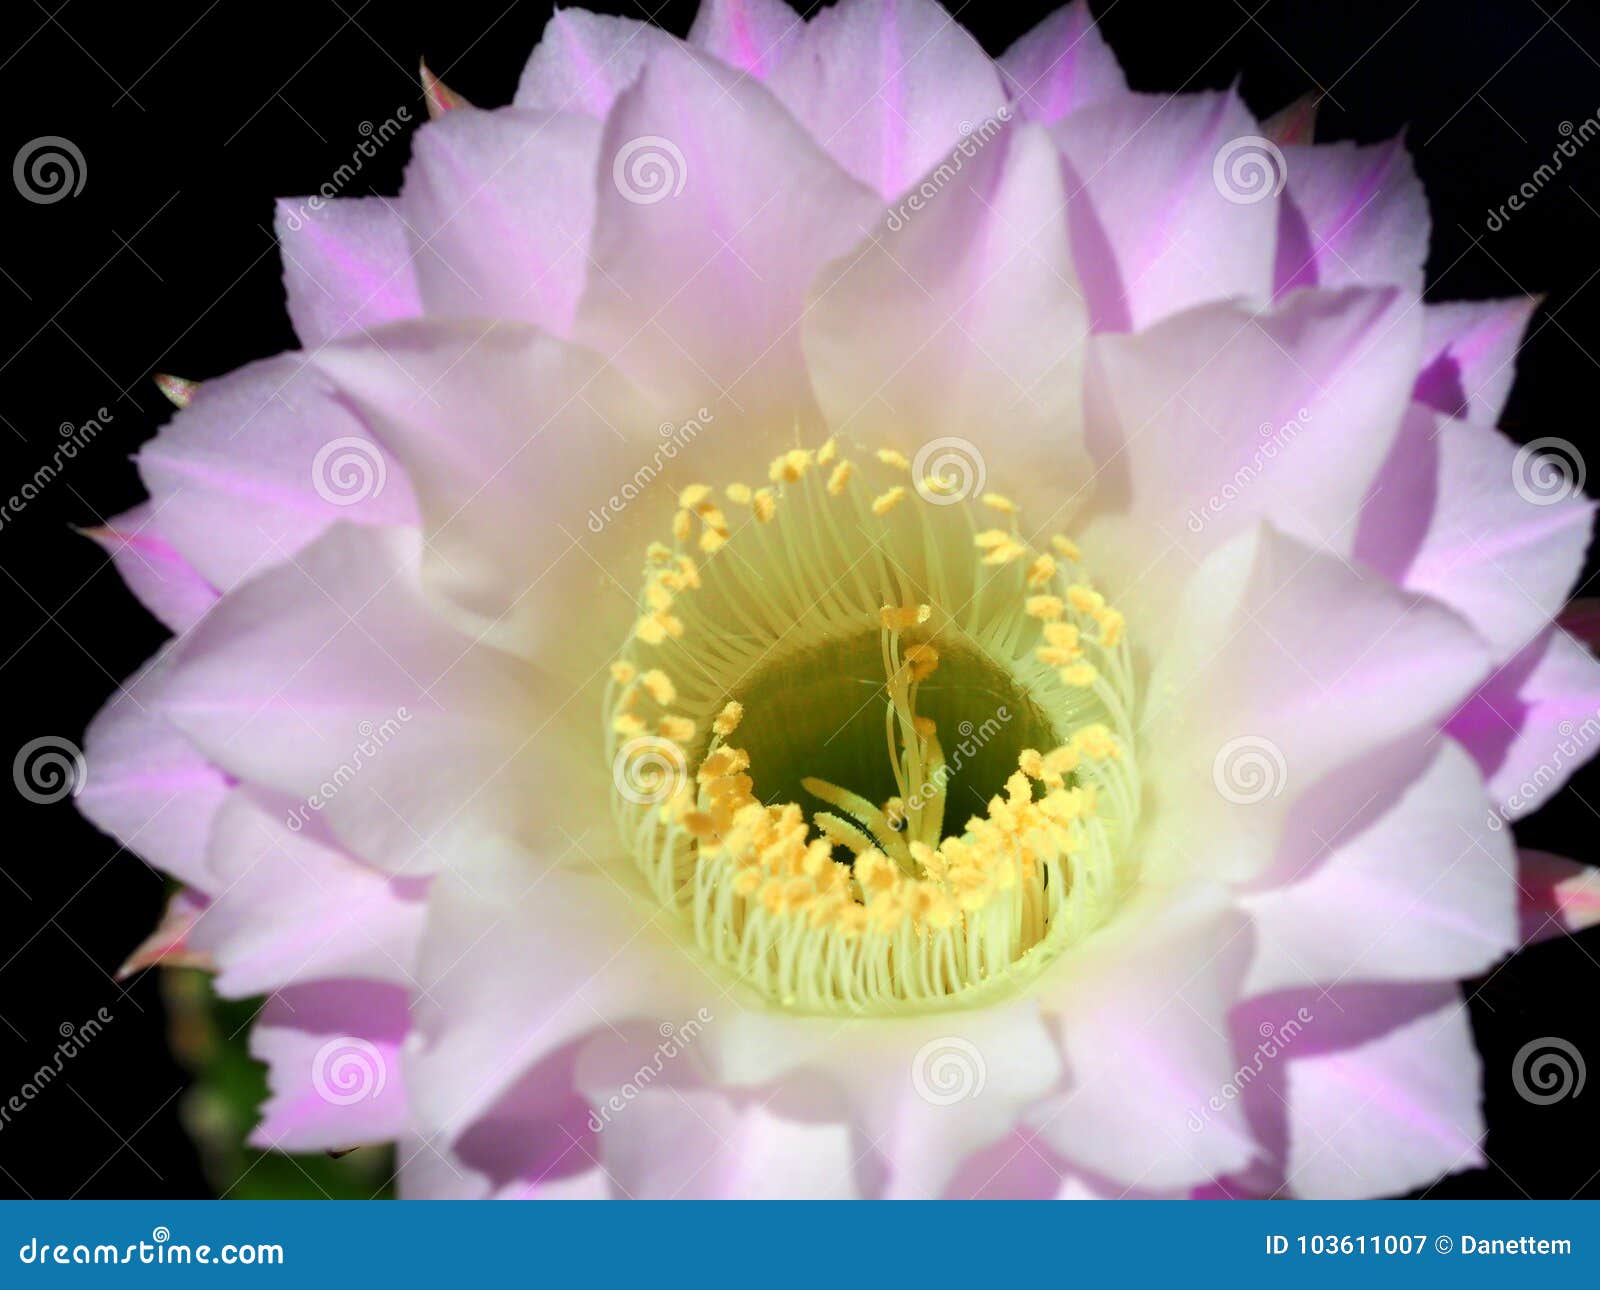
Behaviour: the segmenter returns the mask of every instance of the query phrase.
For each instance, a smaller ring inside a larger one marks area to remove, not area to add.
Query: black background
[[[4,685],[5,756],[42,733],[76,740],[107,695],[164,639],[94,546],[70,530],[110,517],[143,497],[128,457],[171,411],[149,381],[156,370],[202,378],[293,346],[271,231],[271,198],[314,191],[356,149],[362,130],[407,106],[414,122],[425,118],[415,74],[419,56],[476,104],[504,104],[550,12],[547,1],[404,5],[376,0],[309,0],[272,4],[175,0],[143,5],[66,0],[9,0],[0,19],[1,159],[38,135],[65,135],[85,154],[88,181],[77,197],[38,206],[0,185],[0,328],[0,495],[17,489],[54,450],[60,425],[111,412],[110,428],[0,534],[0,684]],[[1433,209],[1430,299],[1545,293],[1502,425],[1519,440],[1558,435],[1595,458],[1594,401],[1600,362],[1600,143],[1592,144],[1498,233],[1484,221],[1556,148],[1562,128],[1600,113],[1600,6],[1580,0],[1386,0],[1364,3],[1282,0],[1179,4],[1116,0],[1093,4],[1134,88],[1156,92],[1239,85],[1259,115],[1315,88],[1325,92],[1318,138],[1376,141],[1405,131]],[[160,913],[161,879],[78,817],[70,802],[37,807],[8,794],[0,880],[0,1101],[55,1050],[57,1028],[107,1007],[117,1019],[26,1112],[0,1130],[0,1193],[39,1196],[204,1196],[210,1188],[179,1118],[186,1075],[171,1056],[156,972],[119,985],[110,976]],[[1468,987],[1485,1076],[1491,1168],[1442,1181],[1432,1196],[1600,1196],[1600,1086],[1547,1108],[1525,1104],[1510,1085],[1511,1056],[1529,1039],[1557,1034],[1577,1045],[1600,1082],[1600,933],[1536,948]],[[1594,861],[1600,774],[1591,768],[1517,832],[1521,842]],[[996,54],[1051,6],[970,4],[958,17]],[[397,191],[409,146],[403,137],[383,148],[348,193]],[[685,33],[693,5],[598,5]]]

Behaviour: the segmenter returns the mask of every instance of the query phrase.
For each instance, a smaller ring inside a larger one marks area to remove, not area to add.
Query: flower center
[[[830,440],[817,450],[793,449],[772,462],[767,485],[690,486],[681,493],[670,539],[648,549],[638,622],[614,667],[605,705],[619,827],[654,894],[688,921],[701,950],[781,1006],[809,1012],[887,1013],[969,1002],[1022,984],[1064,947],[1102,921],[1130,880],[1127,845],[1139,799],[1130,715],[1136,698],[1122,618],[1089,583],[1076,545],[1059,534],[1038,548],[1023,533],[1017,506],[996,493],[969,500],[958,476],[916,476],[903,454],[883,449],[858,467]]]

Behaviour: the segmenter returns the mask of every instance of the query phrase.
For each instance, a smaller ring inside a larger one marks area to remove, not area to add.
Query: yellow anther
[[[1028,615],[1046,622],[1054,622],[1062,617],[1065,607],[1061,598],[1053,595],[1036,595],[1028,598],[1025,603],[1025,610]]]
[[[711,486],[701,483],[697,483],[685,487],[680,493],[678,499],[678,506],[685,510],[694,510],[710,496],[712,492]]]
[[[1068,588],[1067,599],[1074,610],[1093,616],[1106,607],[1104,597],[1098,592],[1087,586],[1080,584],[1074,584]]]
[[[654,565],[665,564],[672,556],[671,548],[660,542],[654,541],[649,544],[646,551],[646,558],[648,563]]]
[[[812,454],[807,450],[796,448],[774,458],[769,467],[769,480],[774,483],[794,483],[800,480],[812,463]]]
[[[838,463],[832,471],[826,484],[826,490],[830,496],[839,496],[845,489],[853,473],[853,465],[846,459]]]
[[[831,463],[837,455],[837,443],[835,437],[831,437],[817,450],[816,459],[817,464],[825,466]]]
[[[931,718],[919,715],[913,718],[913,727],[917,734],[924,739],[933,738],[937,732],[936,724]]]
[[[667,706],[674,702],[676,697],[676,689],[670,677],[661,669],[652,669],[642,674],[640,680],[646,690],[654,701],[663,706]]]
[[[1075,563],[1081,563],[1081,551],[1075,543],[1063,535],[1058,534],[1051,537],[1051,545],[1058,554]]]
[[[672,532],[676,541],[680,543],[688,541],[692,533],[692,514],[687,510],[679,509],[674,516]]]
[[[1077,627],[1069,623],[1051,622],[1044,627],[1044,638],[1049,645],[1060,648],[1076,650],[1080,645],[1080,633]]]
[[[743,705],[736,701],[729,701],[713,721],[712,728],[716,735],[725,738],[732,734],[738,726],[744,715]]]
[[[1028,548],[1021,543],[1011,539],[990,549],[980,562],[986,565],[1002,565],[1012,563],[1028,554]]]
[[[1088,687],[1093,685],[1098,678],[1098,673],[1092,664],[1085,662],[1079,662],[1061,670],[1059,674],[1062,681],[1069,685],[1077,687]]]
[[[619,659],[610,664],[610,673],[614,681],[620,685],[627,685],[632,682],[637,674],[637,669],[628,661]]]
[[[974,537],[974,543],[979,549],[989,550],[1014,541],[1013,535],[1005,530],[997,529],[990,529],[977,533]]]
[[[695,733],[695,724],[690,718],[678,715],[668,715],[661,718],[658,724],[658,733],[675,743],[686,745],[693,740]]]
[[[929,621],[932,613],[932,606],[927,603],[901,607],[885,605],[880,608],[879,615],[881,625],[886,629],[892,631],[904,631]]]
[[[1049,554],[1039,554],[1030,566],[1027,575],[1027,582],[1030,587],[1037,587],[1048,585],[1055,575],[1057,568],[1056,562]]]
[[[1083,727],[1074,733],[1071,742],[1073,749],[1081,755],[1095,760],[1116,759],[1121,758],[1121,747],[1105,725],[1098,723],[1094,723]]]
[[[750,505],[752,495],[752,491],[748,485],[741,483],[728,484],[724,491],[726,498],[731,502],[737,505],[744,506]]]
[[[938,667],[939,654],[933,645],[925,643],[915,643],[908,646],[905,652],[905,656],[913,681],[920,681],[931,675]]]
[[[991,492],[983,494],[981,501],[987,507],[998,512],[1009,515],[1014,515],[1018,513],[1018,507],[1010,498],[998,493]]]
[[[1103,646],[1113,649],[1120,642],[1125,628],[1125,618],[1118,610],[1107,608],[1094,617],[1100,628],[1100,641]]]
[[[906,471],[910,469],[910,461],[903,453],[891,448],[882,448],[875,451],[875,455],[878,461],[899,470]]]
[[[701,585],[701,580],[697,565],[692,558],[686,555],[679,555],[676,561],[678,577],[683,588],[688,589],[698,589]]]
[[[662,610],[639,618],[635,628],[635,634],[647,644],[660,644],[668,637],[678,638],[682,636],[684,628],[681,619]]]
[[[758,521],[765,523],[771,521],[776,512],[777,502],[776,495],[771,488],[761,488],[754,493],[752,499],[753,510]]]
[[[1029,748],[1024,750],[1019,754],[1018,763],[1019,769],[1026,775],[1035,780],[1042,779],[1045,772],[1044,759],[1041,753],[1035,749]]]
[[[874,498],[870,506],[875,516],[881,517],[886,515],[904,500],[907,495],[908,491],[905,487],[897,485]]]
[[[632,713],[622,713],[615,716],[612,723],[613,730],[617,733],[627,737],[631,737],[643,734],[648,729],[643,719]]]
[[[728,542],[726,533],[707,526],[700,535],[698,542],[699,549],[706,554],[713,554]]]
[[[667,580],[658,577],[647,583],[645,590],[646,603],[651,609],[659,611],[667,609],[673,604],[674,598]]]

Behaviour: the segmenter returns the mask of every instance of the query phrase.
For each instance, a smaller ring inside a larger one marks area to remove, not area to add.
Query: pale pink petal
[[[504,845],[483,845],[457,870],[441,874],[433,886],[418,975],[417,1023],[420,1040],[408,1067],[418,1123],[442,1145],[459,1142],[527,1072],[591,1030],[634,1020],[680,1019],[715,1001],[711,983],[669,939],[671,916],[588,864],[572,840],[553,842],[544,856]],[[610,850],[616,846],[600,808],[582,845]]]
[[[1081,433],[1081,379],[1087,322],[1068,253],[1059,165],[1042,128],[1019,123],[991,140],[921,209],[825,271],[814,290],[815,303],[803,322],[806,348],[815,387],[830,428],[867,441],[893,444],[914,459],[918,447],[942,436],[966,439],[988,458],[994,488],[1010,493],[1032,486],[1052,494],[1050,508],[1089,474]]]
[[[1264,519],[1311,544],[1347,554],[1356,540],[1356,518],[1402,424],[1414,368],[1420,326],[1416,313],[1395,291],[1349,289],[1333,293],[1302,293],[1259,315],[1233,305],[1208,305],[1131,336],[1097,336],[1091,345],[1088,423],[1103,440],[1092,444],[1103,464],[1093,522],[1080,536],[1098,575],[1159,622],[1170,609],[1174,586],[1218,545]]]
[[[1172,620],[1182,626],[1157,660],[1148,685],[1141,766],[1151,793],[1138,847],[1147,873],[1207,873],[1246,881],[1268,872],[1293,804],[1328,774],[1405,736],[1430,733],[1488,673],[1488,657],[1481,642],[1461,619],[1439,603],[1416,597],[1264,526],[1213,554],[1185,590]]]
[[[406,1095],[399,1055],[408,1027],[406,992],[398,987],[359,982],[330,981],[293,987],[272,995],[250,1035],[250,1055],[266,1064],[270,1097],[262,1108],[262,1119],[248,1140],[253,1147],[289,1151],[335,1150],[395,1139],[407,1125]]]
[[[1526,943],[1577,932],[1600,923],[1600,869],[1548,853],[1524,849],[1519,854],[1518,880],[1521,897],[1522,935]]]
[[[334,522],[404,523],[415,515],[408,484],[397,463],[372,441],[365,428],[302,355],[282,355],[202,383],[190,406],[176,415],[139,451],[138,464],[164,537],[207,582],[224,592],[253,574],[291,557]]]
[[[888,199],[897,196],[935,165],[965,134],[996,118],[1007,102],[997,69],[974,39],[934,0],[842,0],[812,17],[767,83],[820,145],[852,175]]]
[[[178,647],[173,668],[162,681],[162,710],[230,774],[303,801],[335,781],[374,730],[395,730],[381,750],[321,809],[331,831],[357,856],[394,874],[426,874],[491,828],[535,831],[552,827],[531,804],[544,791],[563,801],[568,770],[564,727],[555,719],[572,695],[567,687],[552,687],[532,668],[453,630],[432,610],[419,584],[419,540],[415,532],[340,525],[290,563],[258,577],[224,600]]]
[[[1116,59],[1100,32],[1086,0],[1075,0],[1055,11],[1011,45],[997,62],[1009,96],[1022,117],[1047,124],[1093,103],[1126,93],[1126,82]]]
[[[399,204],[412,240],[420,294],[429,314],[528,320],[562,335],[568,332],[587,273],[601,126],[596,120],[576,114],[509,110],[490,112],[457,110],[417,132]]]
[[[1268,192],[1261,200],[1229,201],[1213,173],[1215,159],[1238,140],[1259,135],[1258,125],[1235,93],[1230,92],[1163,97],[1130,94],[1091,106],[1062,119],[1051,128],[1067,163],[1073,248],[1095,330],[1135,331],[1186,308],[1211,301],[1241,299],[1264,305],[1272,296],[1278,200]]]
[[[1494,423],[1502,411],[1515,373],[1515,357],[1529,321],[1541,302],[1537,296],[1494,301],[1454,302],[1424,305],[1423,362],[1414,392],[1417,400],[1448,414]]]
[[[1275,282],[1278,294],[1303,286],[1399,286],[1413,296],[1420,294],[1430,229],[1426,198],[1402,139],[1368,147],[1349,143],[1284,147],[1288,188],[1279,210]]]
[[[401,461],[419,497],[426,539],[422,570],[427,587],[467,613],[473,633],[558,671],[577,684],[595,675],[634,622],[642,551],[663,533],[676,490],[688,482],[677,459],[716,451],[710,442],[732,438],[713,418],[685,438],[660,433],[657,412],[592,354],[516,323],[423,324],[327,348],[316,360]],[[607,502],[627,485],[645,496],[613,512]]]
[[[160,656],[132,678],[92,721],[85,737],[86,781],[75,802],[93,824],[149,863],[203,893],[211,889],[212,881],[205,856],[212,819],[229,791],[229,781],[166,718],[157,701],[167,664]]]
[[[104,526],[86,530],[86,534],[110,554],[118,572],[143,605],[172,631],[181,633],[195,624],[217,599],[218,593],[171,544],[162,537],[155,507],[146,501],[115,517]]]
[[[515,107],[543,111],[579,113],[604,119],[618,96],[637,79],[644,62],[657,51],[679,43],[656,25],[630,18],[596,14],[582,9],[557,9],[547,23],[541,40],[525,66],[513,101]]]
[[[729,66],[764,81],[780,63],[805,28],[805,20],[782,0],[702,0],[687,39],[690,45],[703,49]]]
[[[852,247],[872,226],[878,201],[837,167],[759,85],[700,55],[669,51],[656,56],[606,121],[593,252],[595,265],[574,332],[660,396],[678,419],[705,405],[731,407],[747,423],[787,437],[811,401],[800,350],[799,324],[807,287],[820,266]]]
[[[281,248],[289,315],[303,347],[314,348],[337,335],[420,314],[422,310],[405,227],[384,197],[331,198],[282,198],[275,209],[274,228]]]
[[[1291,1051],[1286,1069],[1290,1121],[1286,1167],[1287,1185],[1296,1196],[1335,1199],[1403,1194],[1449,1173],[1485,1163],[1479,1146],[1485,1131],[1481,1102],[1480,1066],[1464,1001],[1454,986],[1394,990],[1348,1006],[1344,1016],[1335,1016],[1331,1001],[1312,1024],[1312,1031],[1360,1026],[1369,1033],[1388,1008],[1391,1029],[1317,1052]]]
[[[1474,755],[1484,772],[1495,815],[1506,822],[1522,818],[1547,801],[1600,747],[1600,665],[1588,649],[1554,626],[1496,671],[1451,719],[1446,729]]]
[[[1217,888],[1195,887],[1142,896],[1125,909],[1114,923],[1068,951],[1039,988],[1046,1005],[1057,1015],[1066,1066],[1067,1091],[1042,1103],[1032,1116],[1032,1127],[1073,1165],[1138,1187],[1158,1190],[1195,1185],[1245,1166],[1255,1152],[1241,1113],[1233,1106],[1203,1119],[1197,1114],[1234,1067],[1224,1021],[1236,1000],[1249,949],[1248,922]]]
[[[1517,948],[1515,863],[1509,833],[1493,829],[1485,818],[1483,781],[1474,761],[1448,738],[1384,751],[1339,771],[1315,788],[1290,817],[1275,884],[1241,899],[1256,928],[1255,953],[1245,989],[1253,994],[1320,982],[1456,980],[1477,974]]]
[[[1491,426],[1451,418],[1414,403],[1362,513],[1353,556],[1412,590],[1432,595],[1459,610],[1492,645],[1498,659],[1509,658],[1538,635],[1559,610],[1582,570],[1596,504],[1581,495],[1545,497],[1528,488],[1527,466],[1519,462],[1517,446]]]
[[[116,977],[120,981],[154,966],[194,968],[209,972],[216,968],[209,955],[188,945],[189,935],[197,919],[207,906],[207,898],[185,887],[173,894],[157,927],[133,951],[118,970]]]
[[[360,979],[408,986],[423,925],[425,885],[415,880],[393,879],[354,861],[327,838],[319,818],[302,802],[258,796],[239,788],[218,812],[209,847],[215,896],[189,939],[195,948],[210,952],[217,966],[216,989],[225,996],[245,997],[316,979]]]

